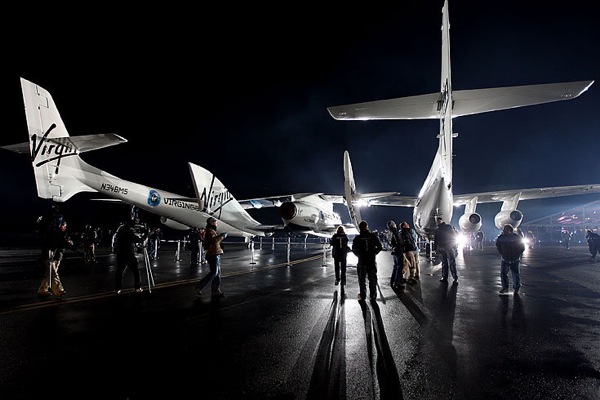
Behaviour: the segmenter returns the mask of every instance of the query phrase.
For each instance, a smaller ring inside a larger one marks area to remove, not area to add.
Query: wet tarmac
[[[390,289],[391,255],[383,251],[378,257],[379,294],[376,301],[357,302],[358,288],[354,256],[349,256],[348,281],[345,288],[335,285],[331,256],[319,244],[255,245],[254,251],[241,244],[227,244],[222,261],[222,287],[225,297],[197,296],[193,286],[208,270],[208,266],[189,266],[189,252],[176,253],[175,243],[162,244],[158,260],[151,263],[149,275],[140,256],[145,292],[134,294],[131,273],[125,273],[124,294],[114,295],[115,256],[108,247],[99,249],[96,267],[85,265],[79,255],[68,253],[60,271],[67,293],[62,299],[38,299],[36,291],[42,276],[37,263],[38,249],[0,248],[0,398],[4,400],[41,398],[64,399],[538,399],[600,399],[600,261],[591,261],[587,247],[541,247],[526,250],[521,269],[523,287],[520,296],[500,295],[499,258],[494,246],[458,255],[459,283],[440,283],[440,262],[421,256],[421,282],[397,291]]]

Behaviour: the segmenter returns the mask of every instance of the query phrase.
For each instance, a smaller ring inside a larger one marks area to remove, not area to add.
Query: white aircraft
[[[329,195],[321,193],[297,193],[297,194],[229,201],[235,205],[229,207],[236,207],[236,213],[244,215],[248,210],[266,207],[276,207],[284,224],[280,225],[260,226],[259,229],[272,233],[280,232],[281,233],[310,235],[330,238],[341,224],[345,226],[347,234],[357,234],[353,225],[343,223],[340,216],[334,210],[334,203],[344,204],[344,198],[340,195]],[[212,173],[202,167],[189,163],[196,192],[199,199],[199,204],[203,204],[203,193],[213,193],[212,197],[219,199],[227,197],[233,198],[230,193]],[[207,205],[209,212],[211,205]]]
[[[79,192],[97,192],[160,216],[163,224],[175,229],[187,230],[191,227],[204,227],[207,219],[212,216],[220,221],[219,230],[235,237],[244,237],[246,241],[255,236],[264,236],[269,227],[261,224],[252,218],[235,200],[216,178],[209,187],[197,188],[197,198],[189,198],[176,194],[124,180],[88,164],[80,157],[80,153],[127,142],[127,140],[115,134],[101,134],[70,137],[50,93],[38,85],[21,78],[21,83],[30,142],[2,147],[8,150],[30,155],[36,181],[38,197],[63,203]],[[195,167],[190,163],[191,172],[195,172]]]
[[[431,167],[418,196],[412,197],[394,195],[386,198],[373,199],[368,205],[413,207],[413,224],[418,233],[424,238],[432,241],[436,226],[436,218],[441,217],[448,223],[452,220],[453,206],[465,206],[464,213],[459,220],[460,230],[466,233],[478,231],[482,224],[481,216],[476,212],[477,203],[502,202],[501,210],[496,214],[494,221],[497,228],[509,223],[516,227],[520,225],[524,215],[517,208],[519,200],[525,200],[600,192],[600,184],[510,190],[454,195],[452,170],[453,140],[458,134],[453,133],[452,122],[455,117],[557,101],[574,99],[587,90],[595,81],[585,81],[457,91],[452,90],[451,79],[448,1],[446,0],[442,9],[442,56],[440,93],[422,95],[329,107],[328,111],[334,119],[341,120],[439,119],[439,146]],[[350,209],[356,209],[357,197],[349,156],[346,151],[344,161],[346,188],[346,199]]]
[[[63,203],[79,192],[99,192],[114,200],[121,201],[160,216],[162,223],[171,228],[183,230],[205,226],[207,218],[213,216],[220,221],[219,230],[235,237],[244,237],[247,242],[254,236],[263,236],[277,232],[299,233],[331,238],[339,225],[344,225],[339,215],[333,211],[333,203],[344,203],[344,196],[328,195],[317,193],[295,194],[237,201],[219,179],[206,169],[188,162],[197,198],[189,198],[176,194],[124,180],[88,164],[80,157],[81,153],[127,142],[127,140],[116,134],[101,134],[70,137],[50,93],[38,85],[21,78],[21,82],[30,142],[1,147],[18,153],[30,155],[36,181],[38,197]],[[245,210],[278,205],[283,225],[262,225]],[[353,224],[346,224],[349,233],[353,233]],[[380,197],[393,194],[389,192],[375,195]]]

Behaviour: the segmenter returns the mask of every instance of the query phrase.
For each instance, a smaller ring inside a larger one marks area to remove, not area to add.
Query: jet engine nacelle
[[[462,232],[469,233],[476,232],[481,228],[482,224],[482,220],[481,216],[477,213],[472,213],[470,214],[464,214],[460,217],[459,222],[459,226]]]
[[[186,230],[190,229],[190,227],[186,225],[173,220],[167,218],[163,216],[160,217],[160,222],[166,226],[173,229],[178,230]]]
[[[318,209],[311,205],[298,202],[284,202],[278,209],[280,217],[285,221],[296,223],[304,226],[306,223],[311,224],[317,223],[320,213]]]
[[[523,217],[522,211],[516,210],[504,210],[506,211],[501,211],[496,215],[494,219],[495,225],[498,229],[502,230],[505,224],[512,224],[513,228],[517,228],[521,224]]]

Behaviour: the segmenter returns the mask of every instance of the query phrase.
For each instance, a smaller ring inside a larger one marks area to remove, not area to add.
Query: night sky
[[[38,83],[51,93],[71,136],[115,132],[129,143],[83,154],[86,161],[121,178],[190,197],[194,195],[187,162],[193,162],[213,171],[237,199],[306,192],[343,193],[343,151],[349,150],[359,192],[399,191],[406,195],[417,195],[437,149],[439,121],[335,121],[326,110],[329,106],[439,92],[440,74],[442,0],[363,3],[360,8],[350,4],[296,3],[275,8],[254,2],[240,7],[231,3],[186,9],[165,4],[133,11],[103,3],[103,8],[80,10],[25,9],[12,15],[20,29],[3,27],[2,117],[6,122],[0,144],[7,145],[28,140],[19,77]],[[453,89],[457,90],[598,79],[600,71],[600,40],[595,4],[588,1],[553,2],[537,1],[468,2],[455,0],[449,2]],[[454,119],[454,130],[460,134],[454,143],[454,193],[600,183],[600,85],[598,81],[578,99]],[[4,209],[13,229],[28,229],[48,204],[37,198],[32,169],[27,158],[2,149],[0,160]],[[128,213],[124,207],[89,201],[99,195],[79,194],[62,206],[66,215],[78,224],[119,221]],[[526,221],[599,199],[597,195],[520,202]],[[412,209],[380,207],[362,211],[373,229],[383,229],[387,219],[412,221]],[[501,203],[477,206],[487,228],[494,229],[492,219]],[[254,214],[263,223],[278,222],[273,208],[270,214]],[[346,210],[339,209],[342,219],[349,220]],[[463,212],[457,209],[453,221]]]

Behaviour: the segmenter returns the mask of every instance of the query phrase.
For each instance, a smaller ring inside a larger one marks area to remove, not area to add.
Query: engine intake
[[[291,202],[285,202],[278,208],[280,217],[285,220],[291,220],[295,217],[297,216],[298,210],[295,204]]]
[[[482,224],[482,220],[481,216],[477,213],[472,213],[470,214],[464,214],[460,217],[459,222],[459,226],[462,231],[467,233],[476,232],[481,228]]]

